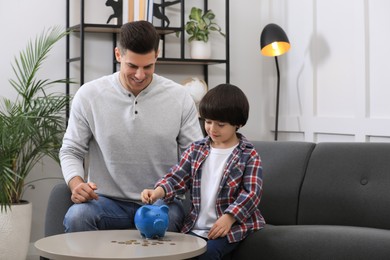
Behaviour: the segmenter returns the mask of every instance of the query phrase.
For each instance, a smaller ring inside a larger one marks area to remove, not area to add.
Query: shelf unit
[[[229,30],[229,0],[225,0],[225,39],[226,43],[225,50],[225,59],[209,59],[205,60],[199,59],[193,59],[185,58],[186,55],[185,50],[185,33],[184,29],[186,13],[185,12],[185,0],[181,0],[180,4],[180,27],[164,27],[163,21],[161,21],[161,26],[156,28],[160,35],[163,42],[163,46],[162,57],[158,58],[157,64],[166,65],[196,65],[203,66],[203,74],[205,82],[208,83],[208,66],[218,64],[225,64],[226,78],[226,82],[230,83],[230,73]],[[79,83],[80,85],[84,84],[84,75],[85,69],[84,65],[85,57],[85,38],[88,33],[108,33],[112,34],[112,41],[113,47],[111,51],[116,47],[117,40],[117,36],[120,30],[120,25],[96,24],[85,23],[85,0],[73,0],[74,1],[80,1],[80,23],[75,25],[70,25],[70,3],[72,0],[66,0],[66,28],[72,32],[66,36],[66,78],[70,80],[70,64],[73,62],[80,62],[80,72]],[[174,58],[166,57],[165,53],[165,49],[170,47],[165,45],[165,35],[175,33],[180,31],[180,58]],[[79,49],[80,55],[76,57],[71,57],[70,37],[75,36],[73,35],[78,34],[80,41]],[[117,64],[113,53],[113,64],[112,69],[114,73],[117,69]],[[208,0],[204,0],[203,5],[204,10],[208,10]],[[66,94],[70,96],[70,85],[66,84]],[[162,0],[163,4],[166,0]],[[161,10],[164,14],[164,9]]]

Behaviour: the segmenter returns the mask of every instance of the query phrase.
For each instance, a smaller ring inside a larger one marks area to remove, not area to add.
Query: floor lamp
[[[282,28],[275,24],[271,23],[266,25],[261,33],[260,40],[261,54],[266,56],[275,57],[276,68],[277,72],[277,88],[276,103],[275,126],[275,142],[278,138],[278,128],[279,106],[280,80],[280,75],[278,61],[278,56],[283,54],[287,52],[290,48],[290,43],[286,34]]]

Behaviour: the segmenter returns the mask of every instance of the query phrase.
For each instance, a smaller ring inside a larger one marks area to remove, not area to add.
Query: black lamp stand
[[[280,87],[280,73],[279,69],[278,60],[277,56],[275,56],[275,60],[277,73],[277,85],[276,102],[276,107],[275,124],[275,130],[274,139],[275,141],[278,140],[278,125],[279,109],[279,105]]]

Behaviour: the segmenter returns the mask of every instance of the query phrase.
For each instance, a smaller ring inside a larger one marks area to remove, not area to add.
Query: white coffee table
[[[143,239],[138,230],[104,230],[99,231],[94,231],[67,233],[46,237],[35,242],[35,247],[38,251],[39,255],[50,259],[67,260],[71,259],[75,260],[96,259],[150,259],[163,260],[186,259],[200,255],[206,251],[206,241],[195,236],[180,233],[166,232],[164,238],[160,239]]]

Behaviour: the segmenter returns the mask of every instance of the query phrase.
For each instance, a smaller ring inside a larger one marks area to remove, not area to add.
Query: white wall
[[[390,37],[390,32],[384,28],[390,21],[387,11],[390,7],[390,2],[385,0],[374,1],[366,0],[317,0],[311,1],[303,0],[285,1],[263,0],[261,4],[262,15],[261,23],[275,22],[282,26],[289,36],[292,46],[291,51],[279,58],[282,63],[281,71],[282,79],[280,126],[282,140],[302,140],[318,142],[327,141],[381,141],[390,142],[390,104],[386,99],[390,95],[388,65],[386,64],[390,54],[386,47],[386,43]],[[262,74],[263,85],[276,85],[274,77]],[[268,63],[264,59],[263,63],[264,67],[263,72],[270,73]],[[271,125],[266,129],[273,129]],[[270,77],[269,81],[265,80]]]
[[[390,24],[390,0],[246,0],[244,1],[230,1],[230,22],[231,82],[242,88],[249,98],[251,108],[249,121],[242,131],[250,140],[272,140],[274,123],[276,76],[274,59],[259,55],[259,36],[264,26],[271,22],[279,24],[288,34],[292,47],[288,53],[279,57],[281,76],[281,96],[279,126],[279,140],[301,140],[317,142],[328,141],[390,141],[390,104],[387,100],[390,95],[389,77],[387,61],[390,55],[387,44],[390,39],[390,33],[386,25]],[[0,1],[0,21],[3,25],[1,46],[0,81],[1,96],[14,97],[14,93],[7,81],[12,75],[10,64],[13,58],[26,44],[28,40],[49,26],[58,25],[65,26],[65,1],[41,0],[15,0],[11,1]],[[102,35],[90,35],[87,41],[87,65],[86,81],[111,72],[111,47],[110,37]],[[34,214],[31,240],[34,241],[43,236],[43,222],[48,193],[57,180],[51,180],[36,183],[36,190],[26,190],[25,198],[33,202]],[[54,48],[41,73],[44,77],[61,78],[65,76],[65,43],[63,41]],[[200,75],[201,71],[196,67],[159,66],[157,71],[180,82],[191,76]],[[31,180],[44,176],[61,176],[59,167],[50,161],[36,168]],[[224,81],[222,65],[211,68],[210,87]],[[91,19],[99,19],[105,0],[94,0],[99,6],[88,11]],[[217,13],[218,21],[223,24],[223,0],[213,0],[213,10]],[[222,41],[215,36],[214,48],[220,51]],[[187,7],[202,2],[199,0],[186,0]],[[72,91],[77,91],[77,87],[73,86]]]

